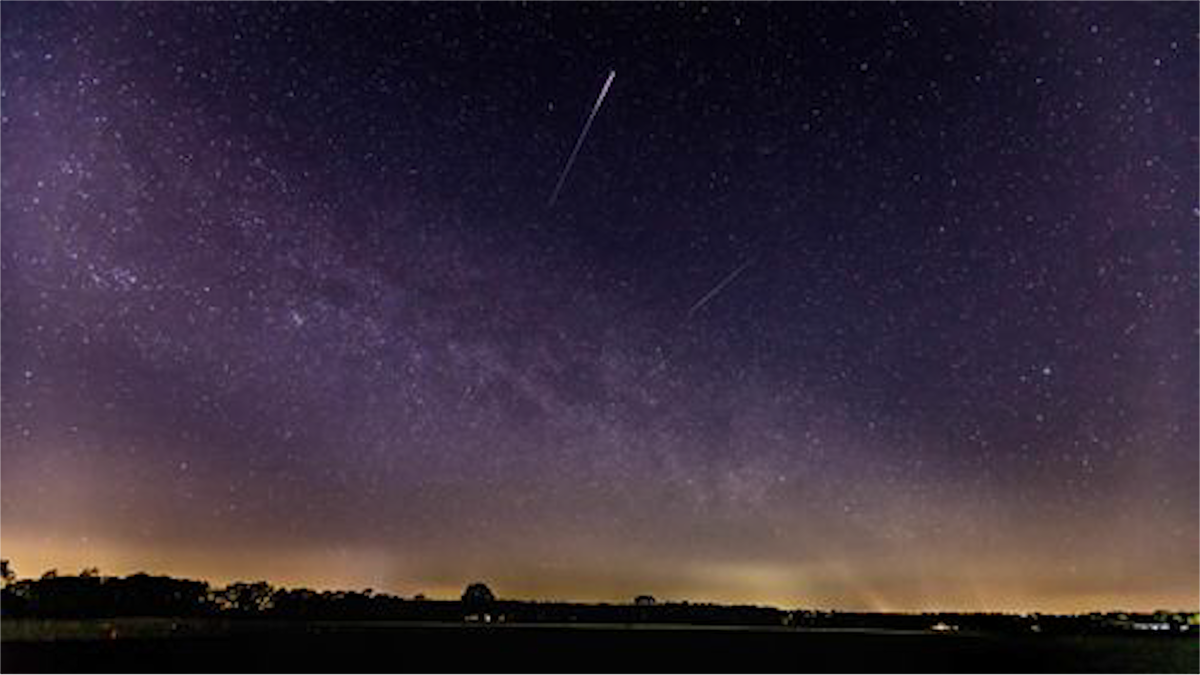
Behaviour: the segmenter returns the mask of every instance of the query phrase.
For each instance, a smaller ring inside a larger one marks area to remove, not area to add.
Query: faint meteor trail
[[[688,320],[700,309],[719,293],[754,261],[751,260],[744,263],[729,274],[707,293],[696,302],[689,310],[687,314]]]
[[[559,177],[553,192],[546,207],[553,207],[563,186],[567,176],[573,165],[595,117],[599,110],[616,75],[615,70],[609,72],[609,74],[588,117],[573,149]]]
[[[747,268],[754,262],[753,258],[742,264],[727,275],[717,284],[691,306],[686,316],[680,323],[680,328],[684,327],[694,314],[702,308],[730,284]],[[644,373],[643,377],[652,377],[665,369],[671,359],[671,355],[665,352],[663,348],[658,347],[659,359],[654,367]]]

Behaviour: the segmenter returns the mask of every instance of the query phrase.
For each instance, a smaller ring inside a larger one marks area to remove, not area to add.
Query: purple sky
[[[1193,609],[1198,605],[1197,266],[1197,4],[670,4],[5,4],[2,28],[2,285],[2,506],[4,554],[24,576],[99,564],[105,573],[148,572],[448,596],[483,578],[503,597],[627,600],[635,596],[851,609]],[[546,205],[607,75],[617,74],[552,207]]]

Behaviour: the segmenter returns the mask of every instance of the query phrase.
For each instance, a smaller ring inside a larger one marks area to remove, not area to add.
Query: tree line
[[[1196,635],[1200,626],[1200,612],[1117,613],[1065,615],[982,613],[936,613],[892,614],[806,610],[789,611],[771,607],[681,602],[660,603],[645,594],[626,604],[549,602],[498,599],[485,583],[470,583],[458,600],[431,600],[419,595],[409,599],[368,589],[363,591],[323,591],[275,587],[264,581],[232,583],[218,588],[206,582],[140,573],[122,577],[101,575],[95,567],[74,575],[61,575],[52,570],[38,578],[17,579],[7,561],[0,561],[4,584],[0,592],[0,613],[6,618],[75,618],[155,617],[306,620],[369,620],[495,623],[590,623],[623,624],[647,623],[812,628],[882,628],[916,630],[969,630],[1016,633],[1091,633],[1135,630],[1174,635]]]
[[[5,582],[0,599],[0,613],[9,618],[206,617],[330,620],[373,620],[463,621],[485,623],[518,622],[568,622],[629,623],[640,622],[781,625],[786,613],[774,608],[682,603],[653,604],[646,595],[629,604],[591,604],[560,602],[539,602],[497,599],[487,584],[470,583],[458,600],[432,600],[419,595],[409,599],[368,589],[363,591],[320,591],[304,588],[277,588],[264,581],[232,583],[218,588],[206,582],[140,573],[122,577],[101,575],[94,567],[75,575],[61,575],[52,570],[39,578],[16,579],[5,563]]]

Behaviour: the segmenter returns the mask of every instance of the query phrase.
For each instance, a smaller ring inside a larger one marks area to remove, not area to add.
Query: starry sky
[[[271,4],[4,4],[2,21],[0,361],[3,553],[23,576],[97,565],[106,573],[149,572],[455,598],[467,581],[485,579],[501,597],[626,601],[634,596],[849,609],[1059,611],[1198,606],[1197,314],[1198,134],[1196,4]],[[550,197],[609,72],[616,74],[553,204]]]

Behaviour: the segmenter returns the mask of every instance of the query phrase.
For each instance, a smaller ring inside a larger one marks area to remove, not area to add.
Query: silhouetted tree
[[[484,606],[495,602],[495,596],[487,585],[480,582],[476,582],[467,586],[462,596],[462,602],[467,605]]]
[[[76,583],[77,577],[59,577],[55,575],[44,575],[38,580],[25,580],[14,584],[10,589],[14,595],[23,598],[26,609],[47,617],[64,616],[73,613],[77,615],[91,607],[96,601],[95,595],[90,588],[85,588]]]
[[[240,614],[250,614],[259,613],[271,608],[273,604],[274,589],[265,581],[251,583],[241,582],[232,584],[223,589],[216,594],[216,600],[219,607],[224,610]]]
[[[0,590],[0,613],[7,617],[26,615],[28,609],[28,603],[24,595],[27,590],[28,584],[18,584],[15,572],[8,559],[0,559],[0,575],[3,581],[3,586]]]
[[[110,578],[102,580],[102,585],[113,606],[123,615],[162,616],[183,616],[207,614],[212,608],[209,598],[208,583],[140,573],[124,578]]]

